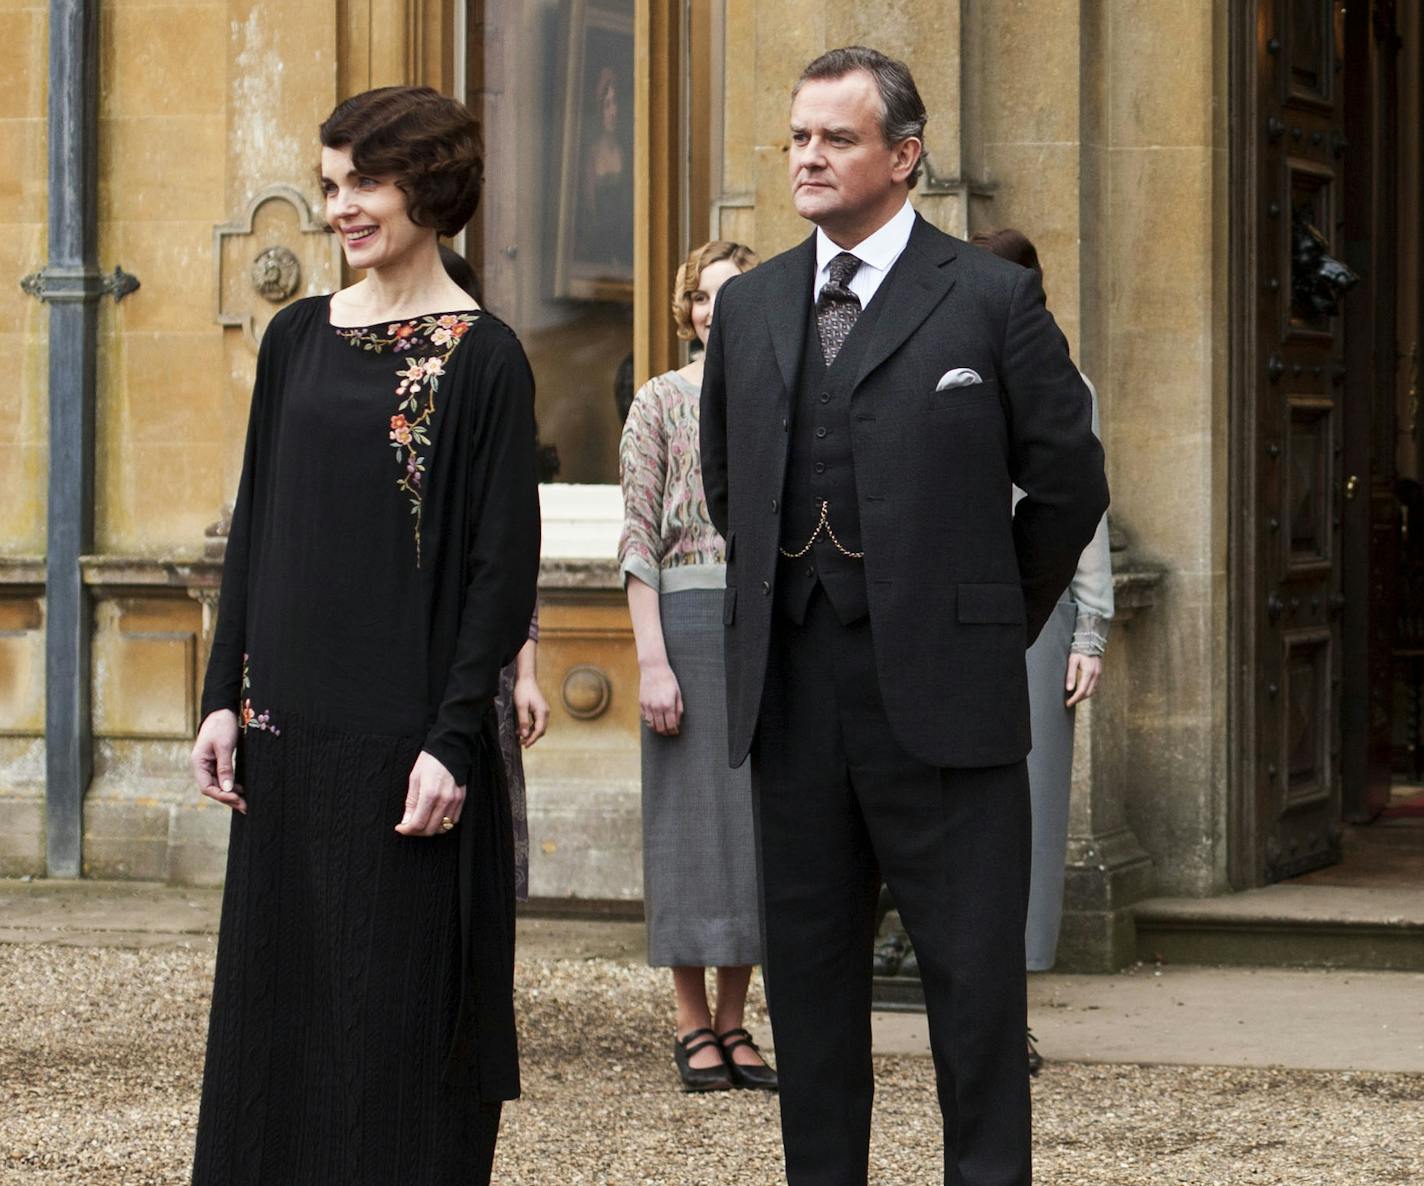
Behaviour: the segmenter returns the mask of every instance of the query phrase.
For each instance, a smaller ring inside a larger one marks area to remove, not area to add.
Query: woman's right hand
[[[201,724],[190,758],[193,773],[200,792],[224,805],[246,814],[247,807],[239,786],[234,782],[234,754],[238,738],[238,721],[235,713],[229,709],[221,709],[209,714]]]
[[[679,684],[670,666],[663,661],[641,667],[640,683],[640,707],[643,719],[658,734],[666,736],[678,735],[683,709],[683,703]]]

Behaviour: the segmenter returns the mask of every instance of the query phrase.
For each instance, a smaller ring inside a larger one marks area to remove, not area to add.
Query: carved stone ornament
[[[252,265],[252,281],[255,292],[274,304],[281,304],[295,292],[300,280],[301,271],[298,259],[290,249],[284,246],[273,246],[258,254]]]
[[[564,706],[569,715],[579,720],[594,720],[607,710],[612,697],[611,681],[603,671],[593,665],[578,665],[569,669],[562,684],[561,697]]]
[[[214,228],[215,320],[221,325],[242,328],[244,338],[255,352],[265,327],[280,306],[298,297],[333,291],[341,285],[341,245],[296,186],[277,183],[254,194],[239,217]]]

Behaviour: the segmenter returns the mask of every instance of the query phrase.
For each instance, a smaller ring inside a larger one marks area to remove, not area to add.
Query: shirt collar
[[[882,272],[888,270],[905,248],[913,228],[915,212],[908,199],[901,209],[887,222],[861,242],[848,250],[865,264]],[[844,250],[836,244],[818,227],[816,234],[818,276],[824,274],[830,261]]]

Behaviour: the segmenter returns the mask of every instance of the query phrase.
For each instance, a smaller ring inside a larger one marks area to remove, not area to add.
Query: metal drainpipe
[[[117,269],[105,278],[97,267],[97,218],[98,0],[51,0],[49,11],[48,176],[48,264],[21,282],[24,290],[49,305],[49,451],[46,572],[46,832],[48,876],[70,878],[81,876],[83,800],[92,774],[92,726],[90,710],[92,607],[82,579],[80,558],[92,549],[94,516],[94,440],[98,303],[106,291],[119,299],[139,286],[137,280]]]

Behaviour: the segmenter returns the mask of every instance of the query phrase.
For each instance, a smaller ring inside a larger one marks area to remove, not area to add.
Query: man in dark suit
[[[1108,503],[1101,450],[1090,428],[1090,398],[1049,313],[1036,275],[938,231],[907,203],[919,171],[925,111],[907,68],[870,49],[832,50],[807,68],[793,93],[789,158],[795,209],[819,228],[804,243],[724,285],[713,319],[701,405],[702,468],[712,520],[727,540],[726,642],[730,753],[734,766],[752,754],[766,925],[766,975],[779,1071],[788,1181],[795,1186],[865,1186],[873,1083],[870,1052],[871,954],[879,882],[887,881],[919,957],[945,1127],[945,1180],[955,1186],[1027,1186],[1030,1176],[1024,948],[1030,833],[1025,757],[1030,745],[1024,650],[1042,627]],[[1013,483],[1027,496],[1011,511]]]

